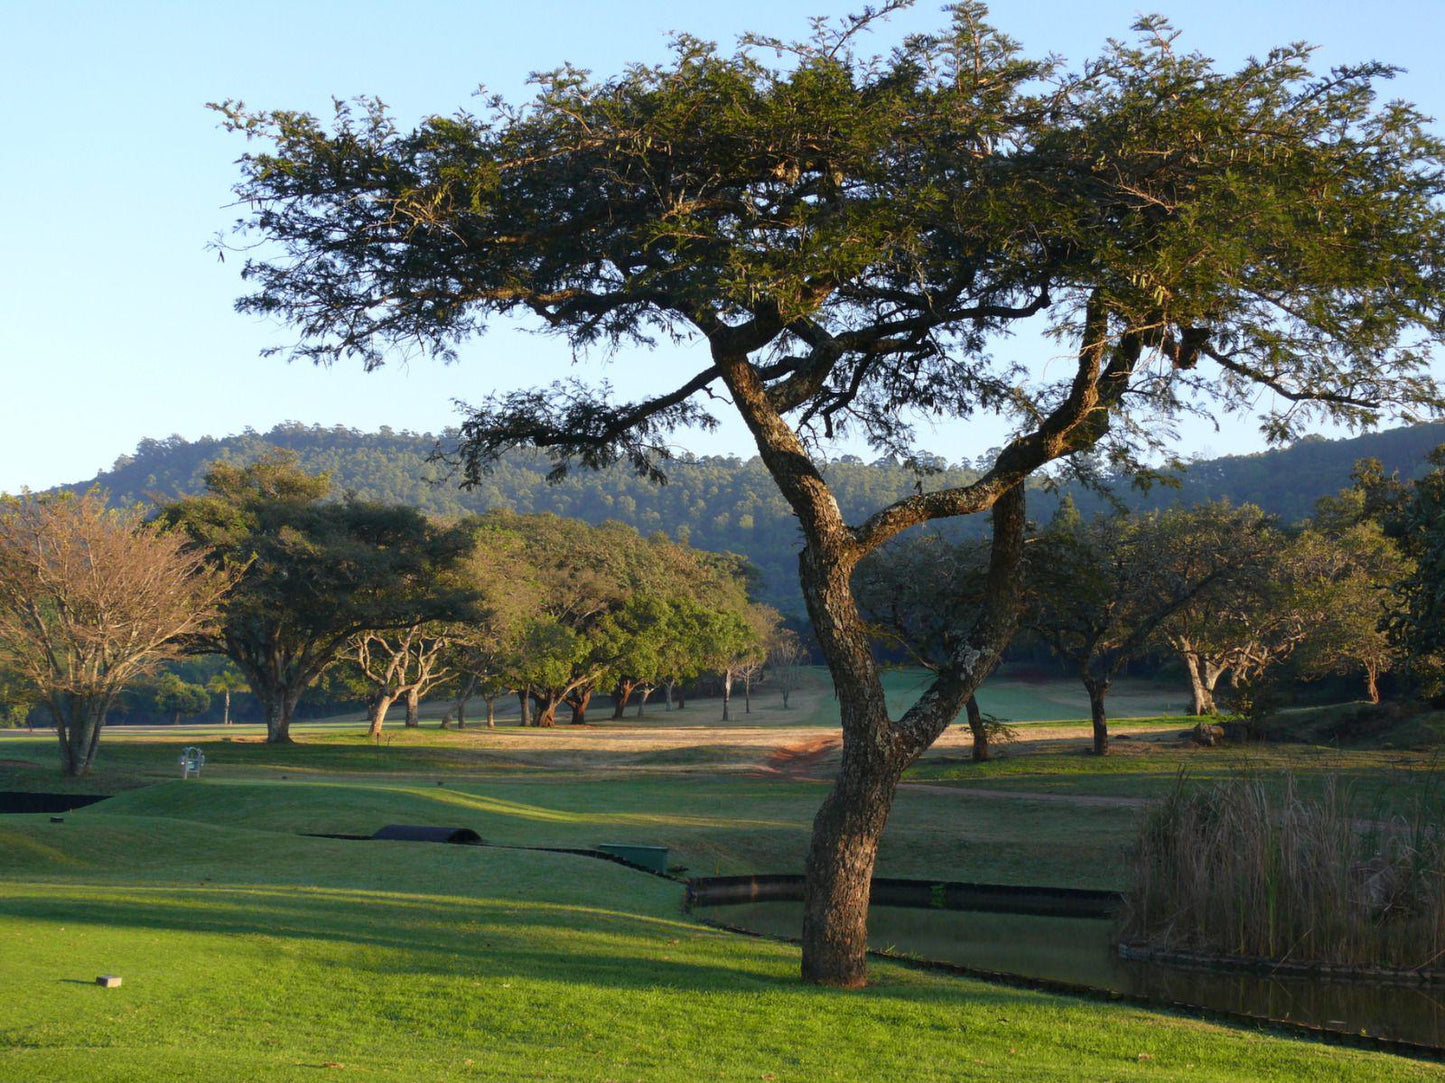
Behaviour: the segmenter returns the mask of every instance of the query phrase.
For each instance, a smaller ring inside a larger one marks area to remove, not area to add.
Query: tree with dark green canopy
[[[984,599],[989,563],[989,547],[986,541],[973,539],[954,542],[931,530],[907,534],[871,554],[857,566],[853,586],[862,614],[876,636],[905,655],[910,661],[932,671],[949,662],[958,646],[958,638],[968,632]],[[986,720],[975,695],[963,705],[972,740],[971,757],[978,762],[991,759],[990,735],[999,722]]]
[[[153,701],[158,711],[171,714],[173,724],[179,724],[182,715],[195,715],[206,711],[210,705],[210,695],[205,687],[188,681],[173,672],[164,672],[156,682],[153,694]]]
[[[717,403],[737,410],[801,529],[801,590],[839,698],[845,742],[839,776],[816,818],[807,863],[802,972],[811,981],[850,986],[865,982],[866,910],[877,848],[900,776],[956,716],[1013,632],[1021,594],[1025,479],[1050,462],[1092,449],[1119,465],[1171,441],[1171,419],[1192,410],[1253,409],[1266,388],[1267,432],[1285,439],[1319,417],[1366,426],[1394,407],[1418,414],[1442,405],[1424,351],[1442,338],[1445,153],[1410,106],[1375,99],[1391,68],[1371,62],[1316,75],[1306,46],[1284,46],[1228,72],[1183,47],[1164,20],[1151,17],[1078,68],[1024,56],[974,2],[955,4],[939,33],[914,35],[883,57],[859,51],[864,36],[899,0],[858,17],[820,23],[803,43],[748,37],[732,52],[682,35],[670,60],[601,80],[569,66],[539,76],[532,101],[433,117],[407,131],[374,99],[340,105],[330,125],[304,113],[220,106],[227,126],[265,144],[240,160],[249,293],[238,307],[297,327],[294,357],[375,365],[413,349],[451,358],[457,344],[500,318],[529,317],[579,350],[684,339],[706,346],[697,366],[634,402],[577,382],[498,394],[470,408],[458,449],[466,480],[480,484],[488,464],[519,445],[549,449],[558,472],[625,461],[647,476],[664,476],[675,429],[714,424]],[[939,518],[991,511],[994,533],[984,606],[917,703],[893,718],[849,581],[858,560],[909,528]],[[986,414],[1009,416],[1015,429],[972,480],[917,491],[847,522],[820,466],[818,441],[849,432],[913,463],[917,422]],[[1048,365],[1028,366],[1006,343],[1023,326],[1047,326],[1061,342]]]
[[[217,462],[206,476],[207,495],[181,500],[162,509],[162,520],[184,530],[214,566],[246,569],[223,606],[218,632],[196,647],[226,654],[240,670],[263,707],[269,743],[288,743],[292,713],[303,692],[344,652],[350,639],[362,631],[406,628],[428,620],[464,619],[472,613],[475,595],[454,573],[474,545],[467,526],[439,527],[410,507],[346,500],[328,503],[329,479],[300,472],[291,456],[277,453],[245,466]]]
[[[1438,700],[1445,698],[1445,444],[1428,456],[1433,469],[1409,487],[1396,512],[1387,519],[1385,528],[1414,567],[1394,586],[1397,599],[1396,611],[1389,622],[1392,637],[1405,653],[1414,678],[1426,694]]]

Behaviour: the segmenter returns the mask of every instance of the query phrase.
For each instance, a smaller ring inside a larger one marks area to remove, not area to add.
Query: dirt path
[[[823,735],[811,739],[777,747],[767,756],[767,771],[758,773],[774,773],[796,781],[817,780],[816,770],[830,754],[841,748],[841,735]]]

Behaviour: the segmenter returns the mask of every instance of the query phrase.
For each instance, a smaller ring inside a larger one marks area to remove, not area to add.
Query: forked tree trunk
[[[805,867],[802,974],[805,980],[833,986],[858,987],[866,983],[867,910],[877,850],[901,773],[951,724],[995,664],[1015,629],[1022,598],[1022,564],[1025,515],[1023,488],[1015,485],[998,498],[993,510],[994,537],[984,605],[964,644],[914,705],[896,722],[888,716],[881,676],[871,654],[869,637],[850,592],[851,562],[844,556],[815,552],[812,539],[800,557],[800,579],[804,597],[837,690],[843,731],[843,752],[839,775],[815,819]]]
[[[1082,679],[1089,694],[1093,737],[1093,752],[1098,755],[1107,755],[1109,751],[1109,739],[1105,701],[1111,682],[1107,679],[1086,676]]]
[[[634,686],[631,681],[619,681],[614,692],[614,706],[612,716],[612,720],[621,720],[624,716],[625,708],[631,696]]]
[[[67,702],[59,705],[52,699],[51,709],[60,746],[62,774],[67,777],[81,777],[89,774],[95,760],[106,711],[105,705],[90,700],[67,698]]]
[[[406,728],[419,728],[419,705],[420,697],[419,690],[415,685],[406,690],[405,695],[406,716],[405,723]]]
[[[965,705],[967,721],[972,737],[972,760],[980,762],[991,760],[988,730],[975,696],[970,696]]]
[[[654,689],[652,685],[643,685],[640,689],[636,715],[637,719],[643,717],[646,703]]]
[[[556,711],[561,702],[561,697],[554,695],[551,691],[534,695],[537,701],[534,725],[538,727],[549,728],[554,727]]]
[[[665,699],[665,711],[669,712],[674,709],[674,690],[677,682],[674,680],[670,680],[664,683]]]
[[[1367,662],[1365,666],[1367,696],[1372,704],[1378,704],[1382,701],[1378,685],[1378,666]]]
[[[569,704],[572,711],[571,723],[575,725],[583,725],[586,721],[586,715],[593,692],[589,690],[576,696]]]
[[[1198,716],[1212,715],[1217,713],[1217,706],[1214,693],[1218,681],[1227,668],[1192,650],[1185,650],[1180,652],[1184,660],[1191,687],[1191,714]]]
[[[477,676],[471,675],[467,681],[459,686],[455,710],[459,730],[464,728],[466,719],[466,709],[470,699],[474,694],[479,682]]]

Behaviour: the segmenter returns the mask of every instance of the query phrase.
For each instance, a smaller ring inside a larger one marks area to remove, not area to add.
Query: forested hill
[[[169,499],[199,491],[207,465],[216,460],[249,461],[273,446],[295,450],[304,469],[330,472],[337,492],[352,490],[365,499],[413,504],[432,514],[449,515],[498,507],[579,517],[593,523],[616,518],[646,534],[661,530],[700,548],[746,554],[762,571],[762,597],[790,613],[802,610],[796,584],[797,531],[789,511],[757,458],[708,457],[673,464],[668,486],[653,485],[620,468],[597,474],[579,470],[555,486],[546,481],[548,465],[540,456],[514,455],[472,492],[460,491],[442,466],[426,462],[436,445],[436,437],[383,429],[378,433],[287,424],[265,433],[253,432],[222,438],[146,440],[107,471],[72,488],[104,487],[118,503]],[[1390,430],[1345,440],[1306,439],[1284,450],[1194,462],[1178,489],[1157,487],[1146,495],[1124,489],[1118,494],[1134,505],[1150,507],[1225,497],[1235,503],[1253,502],[1291,522],[1308,515],[1316,498],[1345,486],[1355,460],[1372,456],[1408,477],[1422,472],[1424,454],[1445,441],[1445,422]],[[849,456],[828,465],[827,472],[847,516],[854,518],[916,488],[914,474],[890,463],[868,464]],[[972,470],[953,468],[925,479],[926,489],[956,484],[977,476]],[[1047,518],[1054,498],[1040,492],[1030,506],[1035,518]],[[1097,496],[1075,496],[1083,509],[1097,506]]]

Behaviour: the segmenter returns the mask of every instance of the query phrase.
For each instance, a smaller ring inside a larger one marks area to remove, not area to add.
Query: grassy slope
[[[0,920],[1,1078],[17,1080],[312,1079],[319,1069],[354,1072],[367,1079],[1071,1079],[1440,1079],[1435,1068],[1111,1006],[1021,992],[879,965],[868,991],[840,994],[799,985],[794,948],[710,931],[680,916],[675,885],[581,858],[434,846],[337,842],[142,817],[80,813],[55,826],[45,817],[9,817],[0,827]],[[85,983],[101,971],[121,973],[126,985],[110,992]]]
[[[294,749],[209,741],[205,781],[173,781],[175,749],[189,737],[107,734],[96,792],[136,787],[57,826],[46,817],[0,817],[0,1080],[311,1078],[328,1063],[369,1078],[742,1079],[1322,1079],[1445,1078],[1437,1069],[1112,1006],[1030,994],[878,965],[869,991],[840,995],[796,983],[797,949],[713,932],[683,918],[675,885],[584,859],[513,851],[298,838],[298,830],[368,833],[387,821],[470,825],[495,842],[581,846],[609,840],[664,843],[695,873],[797,869],[822,789],[816,781],[751,773],[759,751],[698,737],[699,747],[614,758],[589,771],[516,762],[516,736],[415,730],[378,749],[353,734],[315,729]],[[1086,728],[1065,744],[1033,743],[986,768],[945,756],[914,769],[930,785],[902,790],[880,853],[880,873],[1011,882],[1115,886],[1140,807],[1077,795],[1160,792],[1183,762],[1197,775],[1236,769],[1237,753],[1145,743],[1146,725],[1107,762],[1078,754]],[[1419,755],[1271,749],[1265,771],[1290,758],[1329,773],[1380,779],[1418,776]],[[0,741],[0,756],[32,762],[33,768],[0,765],[0,787],[54,788],[52,738]],[[126,976],[114,992],[83,984],[104,971]],[[815,688],[802,706],[815,716],[824,697]]]

